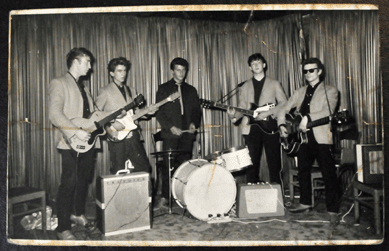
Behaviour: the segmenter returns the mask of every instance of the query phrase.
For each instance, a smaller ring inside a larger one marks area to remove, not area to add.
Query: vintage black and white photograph
[[[314,5],[295,4],[289,5],[178,5],[66,8],[13,10],[9,14],[9,37],[6,236],[9,243],[18,245],[115,246],[249,246],[378,245],[384,240],[384,138],[379,5],[364,4]]]

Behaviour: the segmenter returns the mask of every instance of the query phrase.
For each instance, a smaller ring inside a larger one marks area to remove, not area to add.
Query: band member
[[[248,59],[248,65],[254,76],[244,83],[240,90],[238,107],[245,109],[251,109],[252,103],[261,106],[270,103],[277,105],[276,107],[267,111],[260,113],[254,120],[263,120],[269,116],[276,117],[278,110],[287,100],[284,90],[279,82],[266,76],[267,64],[266,59],[259,53],[251,55]],[[260,164],[260,158],[262,154],[262,150],[264,145],[270,176],[270,182],[281,183],[280,174],[281,166],[281,162],[279,138],[279,134],[266,134],[258,125],[247,125],[247,116],[241,120],[242,133],[249,150],[249,154],[253,163],[246,171],[247,182],[252,183],[256,183],[262,181],[259,176]],[[230,107],[227,112],[232,122],[235,123],[243,117],[243,114]]]
[[[170,65],[173,78],[167,82],[159,86],[156,98],[158,102],[168,97],[169,95],[178,91],[181,96],[178,100],[166,104],[160,108],[156,115],[156,117],[161,126],[161,136],[163,140],[163,150],[181,150],[186,153],[176,156],[175,160],[172,166],[177,167],[191,158],[194,139],[195,141],[195,129],[199,127],[201,119],[201,110],[199,102],[199,98],[196,89],[192,86],[185,82],[186,75],[188,71],[188,62],[182,58],[174,58]],[[162,168],[162,194],[160,199],[156,204],[155,209],[159,209],[161,206],[165,206],[169,197],[169,184],[168,159],[165,155],[164,160],[164,168]],[[185,130],[189,130],[189,132],[182,132]]]
[[[332,115],[336,106],[338,99],[338,91],[336,87],[324,84],[323,81],[325,76],[324,71],[324,67],[320,60],[316,58],[311,58],[303,62],[303,73],[306,79],[307,85],[295,91],[283,108],[279,111],[278,122],[281,133],[281,137],[286,137],[288,133],[285,123],[285,115],[290,109],[295,108],[297,112],[303,116],[302,120],[299,126],[300,130],[307,133],[308,140],[308,144],[301,144],[300,148],[297,154],[299,171],[298,176],[300,187],[300,204],[289,210],[292,212],[297,212],[312,209],[311,186],[311,167],[316,158],[323,177],[325,188],[325,193],[327,209],[330,215],[330,221],[334,224],[338,223],[337,215],[339,208],[339,186],[337,180],[333,156],[332,155],[332,136],[330,124],[327,124],[307,129],[307,122],[323,118]]]
[[[49,118],[53,125],[57,127],[61,133],[60,141],[57,147],[62,155],[62,165],[61,182],[58,189],[57,200],[57,206],[58,226],[56,230],[58,238],[62,240],[76,240],[75,236],[71,233],[71,221],[87,227],[88,221],[84,214],[88,184],[91,180],[93,176],[94,162],[94,148],[84,153],[78,153],[74,150],[66,143],[65,139],[77,138],[82,141],[88,141],[91,136],[90,132],[81,129],[71,121],[75,118],[88,118],[94,110],[92,97],[88,89],[80,80],[80,76],[85,76],[91,68],[91,63],[93,59],[92,53],[84,48],[74,48],[66,56],[68,71],[65,75],[54,79],[50,82],[49,89]],[[96,144],[100,144],[97,140]]]
[[[142,171],[150,173],[151,167],[145,150],[140,138],[140,131],[139,127],[131,131],[116,119],[107,127],[107,132],[112,135],[113,133],[110,126],[112,126],[115,131],[127,130],[129,132],[126,138],[120,141],[108,140],[108,144],[109,148],[111,165],[110,170],[111,174],[115,174],[118,170],[125,169],[125,162],[129,159],[134,169],[132,172],[138,172]],[[99,90],[98,96],[96,99],[96,105],[100,110],[109,111],[115,111],[133,102],[133,99],[137,94],[134,88],[130,88],[125,84],[128,72],[132,63],[123,57],[111,59],[108,65],[109,73],[113,81]],[[153,115],[157,109],[153,106],[148,106],[148,114]],[[127,116],[134,114],[133,110],[129,110]]]

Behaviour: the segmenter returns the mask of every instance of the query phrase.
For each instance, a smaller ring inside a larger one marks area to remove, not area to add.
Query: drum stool
[[[26,215],[35,212],[41,211],[42,215],[42,226],[43,232],[46,232],[46,195],[44,190],[28,187],[16,187],[18,188],[13,188],[9,190],[8,197],[8,220],[9,226],[8,230],[9,235],[13,235],[14,229],[14,224],[13,219],[16,217]],[[22,209],[22,212],[15,212],[20,210],[14,210],[14,206],[20,205]],[[32,201],[40,198],[40,204],[35,204],[31,203]]]

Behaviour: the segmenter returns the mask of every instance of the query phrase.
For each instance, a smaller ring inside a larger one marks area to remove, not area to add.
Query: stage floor
[[[89,233],[84,227],[74,226],[72,231],[79,241],[66,244],[73,245],[134,246],[180,246],[184,245],[207,246],[229,246],[296,245],[320,245],[375,244],[380,243],[383,237],[375,234],[373,226],[372,210],[361,207],[361,221],[359,225],[354,225],[353,210],[341,220],[340,224],[334,227],[330,226],[323,199],[319,199],[317,205],[313,211],[300,213],[290,213],[286,210],[285,216],[277,217],[265,217],[247,220],[231,217],[232,221],[228,223],[209,224],[192,217],[188,212],[182,215],[183,210],[178,205],[174,205],[170,215],[166,207],[154,212],[151,229],[142,231],[104,237],[98,229]],[[15,234],[9,241],[17,242],[23,239],[33,240],[33,244],[40,242],[34,240],[56,240],[55,231],[49,231],[45,234],[40,230],[25,231],[20,224],[15,224]],[[91,200],[87,206],[87,218],[95,218],[95,205]],[[352,200],[343,200],[341,207],[342,215],[347,214],[352,204]],[[56,242],[46,242],[42,245],[56,245]]]

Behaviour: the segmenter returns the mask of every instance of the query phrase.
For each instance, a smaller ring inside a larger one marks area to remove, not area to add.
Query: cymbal
[[[151,153],[149,154],[153,155],[178,155],[188,153],[190,153],[190,151],[176,150],[165,150],[167,151],[163,151]]]

